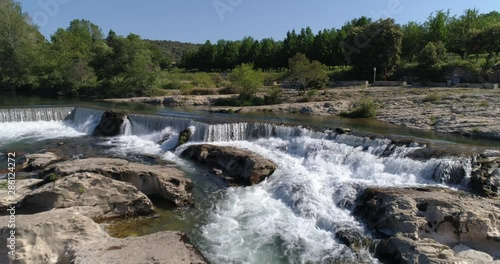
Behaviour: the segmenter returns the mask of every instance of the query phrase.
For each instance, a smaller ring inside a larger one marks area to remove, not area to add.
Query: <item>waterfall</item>
[[[121,134],[126,136],[131,135],[132,135],[132,125],[129,119],[127,118],[126,118],[121,126]]]
[[[132,125],[132,132],[134,135],[147,134],[153,132],[157,132],[169,127],[176,130],[180,131],[194,125],[194,126],[201,125],[201,123],[188,119],[182,118],[162,116],[148,115],[139,115],[133,114],[128,116]]]
[[[78,130],[83,132],[87,134],[91,134],[95,129],[95,128],[99,123],[104,111],[100,110],[86,108],[76,107],[71,114],[72,115],[68,118],[73,126]]]
[[[74,107],[48,107],[46,108],[22,108],[4,109],[0,109],[0,123],[11,122],[27,122],[50,121],[61,121],[67,118],[70,114]]]

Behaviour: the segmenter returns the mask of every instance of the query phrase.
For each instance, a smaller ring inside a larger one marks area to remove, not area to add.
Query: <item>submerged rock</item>
[[[275,163],[263,157],[252,152],[231,147],[226,147],[205,144],[201,145],[193,145],[188,147],[181,155],[186,158],[193,160],[205,165],[212,166],[218,169],[222,169],[225,173],[232,177],[237,181],[247,185],[254,185],[263,181],[268,177],[273,174],[277,167]]]
[[[142,263],[183,264],[203,264],[207,262],[198,250],[188,243],[186,235],[180,232],[165,231],[141,237],[131,237],[123,239],[113,238],[106,238],[83,245],[76,250],[76,257],[73,263],[77,264],[96,263],[116,264],[131,263],[138,264]]]
[[[376,256],[386,263],[458,263],[466,260],[460,255],[451,249],[458,244],[462,244],[496,258],[500,258],[500,200],[494,199],[478,198],[464,192],[435,187],[429,188],[368,188],[360,198],[354,212],[368,227],[373,229],[381,239],[376,248]]]
[[[149,198],[142,193],[135,187],[131,184],[114,180],[101,175],[90,173],[77,173],[63,178],[51,183],[45,185],[28,194],[20,203],[20,211],[24,211],[34,213],[56,209],[73,207],[86,216],[95,219],[119,217],[143,215],[149,214],[153,212],[153,205]]]
[[[190,139],[192,135],[192,133],[191,129],[187,128],[179,133],[179,137],[177,147],[178,147],[187,143]]]
[[[166,200],[177,206],[189,206],[194,203],[191,192],[192,188],[192,181],[186,177],[183,172],[173,167],[153,165],[147,165],[139,163],[130,162],[126,160],[119,159],[99,158],[92,158],[88,159],[83,159],[73,160],[55,164],[50,166],[44,170],[44,175],[49,175],[53,173],[61,177],[83,172],[87,172],[99,174],[116,180],[130,183],[135,186],[138,190],[149,196],[157,196]]]
[[[95,136],[112,137],[120,135],[121,132],[121,128],[127,117],[127,115],[125,112],[107,111],[103,113],[103,114],[99,123],[92,134]]]

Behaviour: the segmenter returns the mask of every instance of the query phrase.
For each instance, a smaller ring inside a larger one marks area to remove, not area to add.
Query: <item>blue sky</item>
[[[434,0],[349,0],[345,1],[323,0],[176,0],[157,0],[141,1],[119,0],[20,0],[25,12],[29,13],[40,27],[41,32],[48,37],[60,27],[67,27],[72,19],[87,19],[100,26],[106,34],[111,28],[120,35],[134,33],[149,39],[174,40],[186,42],[201,43],[208,39],[215,41],[219,39],[237,40],[249,35],[258,39],[270,37],[280,40],[284,38],[286,31],[310,26],[316,32],[325,28],[340,28],[347,20],[364,15],[376,19],[389,16],[401,24],[411,21],[423,22],[433,11],[450,9],[452,14],[460,14],[466,9],[475,7],[484,13],[500,9],[500,1],[494,0],[473,1],[469,0],[440,1]]]

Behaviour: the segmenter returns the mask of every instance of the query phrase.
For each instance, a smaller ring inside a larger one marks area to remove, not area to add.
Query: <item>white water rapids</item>
[[[330,138],[325,134],[313,132],[299,128],[290,128],[282,126],[241,124],[208,126],[185,121],[178,127],[163,127],[151,119],[143,120],[140,127],[136,125],[139,119],[137,115],[122,126],[122,136],[111,138],[103,143],[110,153],[117,155],[140,154],[157,156],[184,166],[190,163],[180,159],[179,155],[191,142],[171,153],[177,142],[180,127],[191,126],[195,141],[203,141],[222,146],[231,146],[252,151],[275,162],[279,167],[268,180],[256,186],[244,188],[229,187],[208,212],[207,223],[200,228],[196,244],[212,263],[326,263],[355,261],[360,258],[368,262],[376,262],[365,250],[360,253],[353,252],[335,238],[336,232],[343,229],[356,230],[366,233],[352,215],[350,208],[359,190],[367,186],[400,186],[439,185],[434,179],[435,172],[445,164],[454,164],[455,160],[434,159],[423,161],[415,161],[404,156],[414,148],[403,147],[387,156],[382,155],[389,142],[382,140],[374,140],[345,136]],[[103,112],[86,110],[74,113],[73,122],[52,121],[0,123],[0,128],[3,132],[0,137],[1,142],[27,139],[36,140],[63,137],[76,137],[90,134]],[[156,131],[148,131],[148,127],[153,125]],[[157,143],[162,138],[166,140],[161,145]]]

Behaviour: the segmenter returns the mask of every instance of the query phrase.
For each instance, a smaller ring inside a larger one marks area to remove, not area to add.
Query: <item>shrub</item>
[[[438,93],[436,92],[432,92],[428,94],[423,100],[423,102],[436,102],[441,100],[441,95]]]
[[[192,85],[193,83],[194,87],[201,88],[215,88],[216,86],[216,84],[213,78],[214,77],[207,73],[196,73],[192,75]]]
[[[193,89],[193,88],[192,84],[188,83],[182,83],[180,87],[180,91],[182,95],[190,95],[192,93]]]
[[[228,86],[220,90],[219,89],[219,94],[239,94],[241,89],[239,89],[241,88],[234,85],[230,84]]]
[[[245,98],[249,98],[254,97],[263,84],[263,79],[261,73],[253,69],[255,65],[243,63],[235,68],[229,78],[233,85],[241,88],[240,93],[240,97]]]
[[[282,102],[281,97],[282,93],[282,89],[279,87],[273,87],[269,89],[268,88],[267,94],[264,99],[265,104],[279,104]]]
[[[195,88],[197,89],[193,89],[190,93],[190,95],[216,95],[218,93],[216,89],[203,89]]]
[[[360,100],[354,103],[351,107],[352,110],[348,112],[343,112],[342,111],[341,116],[352,118],[375,118],[378,112],[378,105],[370,98],[364,98]]]

